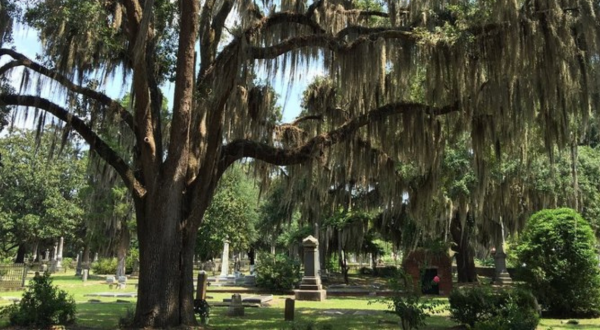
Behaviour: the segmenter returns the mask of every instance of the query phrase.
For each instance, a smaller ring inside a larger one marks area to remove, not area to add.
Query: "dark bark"
[[[250,265],[254,265],[255,263],[255,251],[254,247],[251,247],[249,251],[247,253],[249,259]]]
[[[178,189],[176,183],[168,184],[164,183],[157,185],[162,188],[148,194],[144,200],[135,199],[137,229],[140,251],[140,267],[138,297],[134,322],[135,327],[148,328],[164,328],[176,326],[193,326],[197,324],[193,310],[193,261],[194,247],[198,228],[189,220],[190,199]]]
[[[342,271],[345,285],[349,285],[349,277],[348,279],[349,268],[347,262],[346,255],[346,251],[342,250]]]
[[[24,263],[24,260],[26,252],[26,247],[24,243],[21,243],[18,248],[17,254],[16,257],[14,261],[14,263]]]
[[[373,275],[378,276],[379,272],[378,271],[377,262],[378,256],[376,253],[372,253],[371,256],[371,261],[372,265]]]
[[[458,278],[458,283],[468,283],[477,281],[477,277],[474,260],[474,250],[470,244],[470,241],[472,229],[472,219],[469,219],[469,214],[465,223],[465,227],[463,230],[460,217],[457,213],[452,219],[451,224],[451,233],[454,244],[453,249],[456,253],[455,255],[456,259]]]

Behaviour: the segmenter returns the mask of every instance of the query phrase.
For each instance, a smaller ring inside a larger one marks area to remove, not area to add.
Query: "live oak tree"
[[[597,101],[598,75],[593,66],[599,55],[599,1],[588,0],[408,1],[388,0],[377,10],[360,10],[354,1],[331,0],[299,1],[169,0],[39,0],[25,12],[25,21],[39,33],[44,48],[36,61],[3,44],[0,55],[7,62],[0,67],[1,77],[9,77],[15,68],[25,68],[22,84],[19,92],[2,91],[0,103],[21,114],[31,107],[53,116],[84,139],[96,153],[117,171],[134,198],[140,253],[140,276],[135,325],[161,327],[195,324],[192,301],[192,260],[197,232],[222,174],[231,164],[245,157],[256,158],[257,172],[269,177],[271,165],[286,166],[291,176],[301,171],[312,171],[312,185],[303,197],[314,200],[330,188],[330,182],[343,182],[345,178],[376,178],[386,209],[399,208],[406,187],[390,161],[411,159],[430,182],[411,206],[420,211],[427,208],[427,192],[434,188],[445,141],[461,131],[470,131],[477,175],[485,175],[484,153],[492,143],[506,151],[520,144],[531,125],[541,127],[548,151],[556,143],[564,146],[569,140],[569,117],[578,116],[585,121]],[[322,62],[333,83],[330,87],[316,90],[307,116],[287,124],[278,124],[269,109],[271,98],[270,88],[255,84],[258,71],[271,78],[280,73],[293,85],[295,74]],[[101,86],[118,71],[131,78],[131,111],[103,93]],[[168,132],[162,132],[161,84],[171,79],[174,84],[172,119]],[[119,137],[131,136],[132,149],[119,150],[102,139],[95,128],[99,124],[117,127]],[[409,85],[422,81],[424,94],[418,102],[411,98]],[[1,0],[0,16],[14,18],[17,11],[9,9],[15,1]],[[44,84],[64,93],[64,103],[44,95]],[[1,19],[0,36],[5,37],[9,26]]]

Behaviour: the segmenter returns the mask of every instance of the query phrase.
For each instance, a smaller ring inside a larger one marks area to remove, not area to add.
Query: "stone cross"
[[[223,252],[221,260],[221,272],[220,277],[227,277],[229,272],[229,243],[231,243],[227,239],[222,242],[224,243]]]
[[[312,236],[309,236],[302,241],[304,249],[304,262],[305,272],[301,282],[300,289],[295,291],[296,300],[304,300],[321,301],[326,299],[326,291],[322,289],[321,280],[319,273],[318,244],[317,239]]]

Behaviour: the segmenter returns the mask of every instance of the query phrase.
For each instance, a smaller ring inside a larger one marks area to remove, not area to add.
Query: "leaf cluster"
[[[544,309],[551,315],[559,317],[573,317],[590,316],[595,317],[600,315],[600,270],[598,266],[596,239],[588,222],[571,208],[541,210],[530,217],[517,249],[518,262],[524,266],[519,269],[519,277],[525,281]]]
[[[58,287],[52,285],[52,280],[49,273],[37,274],[32,280],[32,284],[26,289],[20,302],[5,308],[2,313],[7,313],[11,325],[23,326],[48,327],[55,325],[69,325],[75,321],[76,304],[72,296],[68,296],[66,291],[58,289]]]

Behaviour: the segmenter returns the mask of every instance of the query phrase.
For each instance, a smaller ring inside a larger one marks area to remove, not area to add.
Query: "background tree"
[[[3,156],[4,166],[0,167],[0,225],[2,252],[16,257],[14,262],[23,262],[26,253],[40,255],[43,250],[54,245],[61,235],[68,241],[74,238],[76,229],[83,220],[83,210],[82,201],[79,194],[85,185],[85,161],[78,147],[69,142],[59,151],[59,141],[53,141],[51,134],[38,137],[42,140],[36,142],[36,132],[15,130],[12,133],[0,139],[0,152]]]
[[[291,178],[304,171],[314,174],[304,197],[309,201],[324,195],[334,182],[350,182],[351,178],[377,178],[383,209],[402,209],[398,199],[408,188],[395,180],[396,170],[387,160],[411,160],[434,184],[446,138],[470,130],[476,175],[485,175],[483,157],[491,145],[500,145],[504,151],[524,140],[528,125],[540,126],[548,153],[556,143],[564,147],[570,142],[569,117],[581,117],[584,123],[597,99],[598,75],[593,66],[599,47],[598,3],[592,0],[468,1],[453,5],[446,1],[385,2],[381,11],[359,10],[354,0],[258,2],[244,1],[96,0],[92,1],[50,0],[34,2],[25,15],[27,24],[37,30],[44,43],[39,63],[2,44],[0,56],[10,60],[0,68],[0,75],[6,76],[16,67],[26,67],[22,86],[35,86],[29,78],[44,76],[66,96],[68,108],[44,96],[44,88],[0,94],[0,102],[23,114],[25,107],[34,107],[52,115],[79,134],[99,156],[117,171],[134,199],[141,264],[135,324],[142,327],[163,327],[194,324],[192,260],[198,231],[221,176],[230,165],[246,157],[256,158],[257,173],[267,180],[272,171],[265,163],[287,167]],[[330,102],[315,102],[306,115],[323,118],[324,124],[303,118],[287,125],[277,125],[273,118],[269,90],[254,83],[258,67],[265,68],[269,79],[279,74],[294,84],[294,73],[317,62],[324,63],[334,87],[317,94],[329,97]],[[132,114],[101,91],[104,81],[94,85],[91,77],[110,77],[119,67],[131,78]],[[122,153],[105,142],[91,124],[92,120],[112,125],[123,122],[121,130],[131,132],[133,148]],[[163,139],[161,107],[163,97],[159,86],[172,78],[175,84],[169,138]],[[411,101],[409,85],[419,74],[424,82],[422,101]],[[415,212],[425,212],[427,204],[413,200]],[[358,152],[366,144],[380,153]],[[377,27],[372,27],[370,17],[381,17]],[[237,26],[225,27],[235,14]]]
[[[226,239],[230,241],[230,250],[236,252],[247,252],[257,238],[258,234],[255,227],[258,221],[258,189],[248,174],[244,172],[244,166],[234,166],[227,171],[220,182],[212,202],[199,229],[198,239],[196,250],[201,260],[207,260],[220,257],[223,249],[223,241]]]

